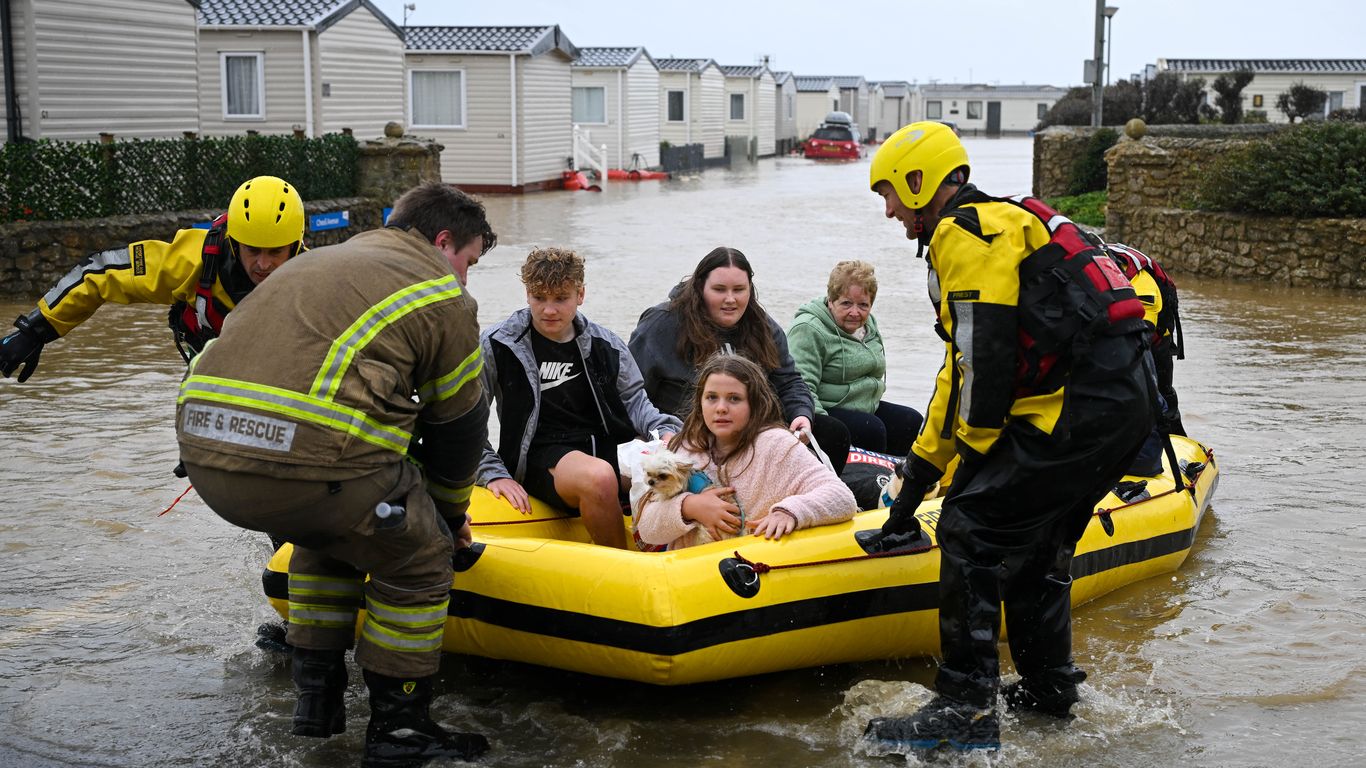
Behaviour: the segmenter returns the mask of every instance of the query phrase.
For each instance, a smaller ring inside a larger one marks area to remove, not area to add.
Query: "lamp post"
[[[1119,8],[1115,6],[1105,6],[1103,11],[1106,21],[1105,37],[1106,43],[1105,70],[1105,84],[1107,87],[1110,83],[1110,66],[1112,45],[1111,28],[1111,21],[1114,15],[1118,12]]]
[[[1102,122],[1103,79],[1100,70],[1104,64],[1105,0],[1096,0],[1095,26],[1094,33],[1094,54],[1093,65],[1091,69],[1092,97],[1093,104],[1091,126],[1100,127]]]
[[[416,7],[415,3],[410,2],[403,4],[403,22],[402,26],[406,29],[409,12],[415,11]]]

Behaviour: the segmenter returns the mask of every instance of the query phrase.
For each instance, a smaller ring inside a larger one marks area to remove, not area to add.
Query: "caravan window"
[[[264,119],[264,52],[223,52],[220,59],[221,69],[223,115],[225,119]]]
[[[584,124],[606,124],[605,87],[597,86],[593,87],[574,87],[572,95],[572,118],[575,123]]]
[[[666,119],[670,122],[683,122],[687,119],[685,108],[685,92],[681,90],[671,90],[667,92],[667,114]]]
[[[411,107],[410,123],[414,126],[456,128],[465,128],[465,94],[463,70],[415,70],[410,73]]]

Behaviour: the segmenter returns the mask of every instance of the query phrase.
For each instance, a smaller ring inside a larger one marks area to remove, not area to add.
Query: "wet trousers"
[[[358,477],[332,482],[281,479],[187,464],[190,479],[201,497],[219,516],[239,527],[265,532],[295,544],[289,572],[289,643],[297,647],[319,650],[345,650],[355,644],[358,608],[367,609],[355,656],[360,667],[388,677],[407,678],[432,676],[437,670],[452,580],[453,538],[426,491],[420,470],[406,460]],[[373,509],[381,500],[407,508],[401,523],[383,528]]]
[[[939,622],[942,660],[935,684],[940,694],[981,707],[993,706],[999,682],[999,630],[1003,603],[1011,657],[1022,677],[1041,683],[1073,684],[1083,677],[1073,665],[1070,622],[1071,558],[1097,504],[1123,475],[1154,423],[1149,376],[1136,359],[1126,368],[1124,361],[1133,347],[1112,349],[1113,359],[1098,369],[1083,365],[1075,366],[1058,426],[1052,436],[1020,420],[1009,423],[992,449],[977,464],[959,470],[945,499],[937,531],[941,553]]]

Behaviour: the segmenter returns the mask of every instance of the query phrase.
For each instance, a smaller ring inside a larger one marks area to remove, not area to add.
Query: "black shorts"
[[[564,501],[555,490],[554,478],[550,471],[569,453],[577,451],[605,460],[619,476],[616,445],[610,438],[599,436],[580,438],[567,438],[544,442],[536,442],[529,448],[522,485],[529,495],[559,510],[577,514],[577,510]],[[624,493],[620,493],[624,505],[629,503]]]

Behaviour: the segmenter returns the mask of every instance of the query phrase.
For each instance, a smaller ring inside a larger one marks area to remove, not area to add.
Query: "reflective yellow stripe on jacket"
[[[333,342],[307,394],[280,387],[241,380],[195,374],[194,362],[182,384],[178,404],[184,404],[188,400],[207,401],[247,407],[336,430],[400,454],[406,454],[412,439],[411,431],[381,423],[361,410],[333,402],[343,378],[356,355],[385,328],[411,312],[426,305],[459,297],[463,291],[457,279],[452,275],[410,286],[392,294],[365,312]],[[453,397],[468,382],[476,378],[482,367],[482,351],[477,347],[452,372],[424,386],[418,394],[427,402]]]
[[[389,325],[413,311],[426,305],[461,296],[463,291],[455,275],[448,275],[441,278],[413,285],[392,294],[360,316],[332,345],[313,383],[310,394],[330,400],[335,394],[347,369],[357,353],[361,350],[380,332]]]

